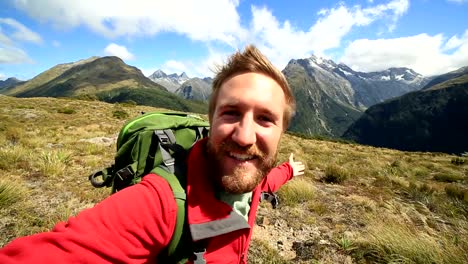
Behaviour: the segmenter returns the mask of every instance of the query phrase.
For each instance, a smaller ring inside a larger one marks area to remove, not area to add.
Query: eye
[[[236,117],[234,116],[239,116],[239,112],[237,110],[229,109],[230,110],[226,110],[221,113],[221,115],[225,116]]]
[[[271,116],[267,115],[259,115],[257,119],[258,119],[261,124],[266,125],[274,124],[274,120]]]

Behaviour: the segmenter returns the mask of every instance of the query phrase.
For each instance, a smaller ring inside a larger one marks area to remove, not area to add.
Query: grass
[[[466,263],[467,257],[466,251],[468,244],[464,241],[462,247],[443,237],[434,237],[430,236],[426,233],[411,227],[394,219],[388,219],[376,218],[369,222],[366,232],[355,245],[355,248],[351,250],[356,260],[364,260],[371,263]]]
[[[262,208],[269,223],[263,226],[265,232],[272,234],[268,241],[255,235],[250,248],[249,263],[457,263],[468,263],[466,238],[468,234],[468,162],[459,162],[457,156],[439,153],[407,152],[363,146],[346,142],[301,137],[286,133],[279,147],[279,162],[286,161],[292,151],[306,166],[305,174],[294,178],[279,190],[280,204],[278,209]],[[101,145],[86,141],[98,137],[114,139],[127,118],[114,112],[123,111],[130,118],[156,109],[130,104],[115,105],[91,100],[40,98],[16,98],[0,96],[0,187],[0,247],[16,237],[51,229],[56,222],[64,220],[85,208],[89,208],[109,195],[110,190],[93,188],[88,181],[88,175],[112,164],[115,152],[115,144]],[[58,113],[57,104],[64,109],[74,109],[78,114]],[[274,247],[279,241],[283,247]]]
[[[0,208],[4,208],[9,207],[25,199],[27,195],[27,190],[24,188],[19,184],[18,183],[6,180],[0,180]]]
[[[278,193],[280,198],[280,202],[285,205],[292,206],[312,200],[314,196],[314,189],[312,183],[308,180],[303,178],[299,178],[291,181],[285,185],[280,189]]]

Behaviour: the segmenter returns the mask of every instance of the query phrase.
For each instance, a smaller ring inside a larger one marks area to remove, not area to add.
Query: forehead
[[[268,109],[268,110],[282,113],[286,106],[286,102],[284,93],[280,85],[273,79],[263,74],[255,73],[245,73],[243,74],[235,75],[221,85],[217,100],[217,108],[227,105],[245,105],[248,107],[256,107]]]

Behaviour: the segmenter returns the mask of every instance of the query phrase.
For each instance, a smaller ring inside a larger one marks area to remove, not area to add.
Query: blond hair
[[[242,53],[238,51],[231,56],[226,64],[219,68],[212,84],[212,94],[209,103],[209,120],[212,121],[213,116],[219,91],[222,84],[235,75],[246,73],[258,73],[263,74],[273,79],[280,86],[284,93],[286,101],[286,107],[283,116],[283,129],[286,130],[295,111],[296,106],[294,97],[283,73],[279,70],[253,45],[247,45]]]

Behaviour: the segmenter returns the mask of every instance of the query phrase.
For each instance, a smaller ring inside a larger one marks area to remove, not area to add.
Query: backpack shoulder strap
[[[186,196],[185,188],[183,188],[178,179],[174,174],[168,172],[164,167],[158,166],[151,171],[162,177],[168,182],[173,192],[175,200],[176,200],[177,208],[176,226],[171,240],[167,248],[167,252],[169,257],[173,256],[176,251],[178,247],[183,234],[185,221],[186,212],[185,208]]]

